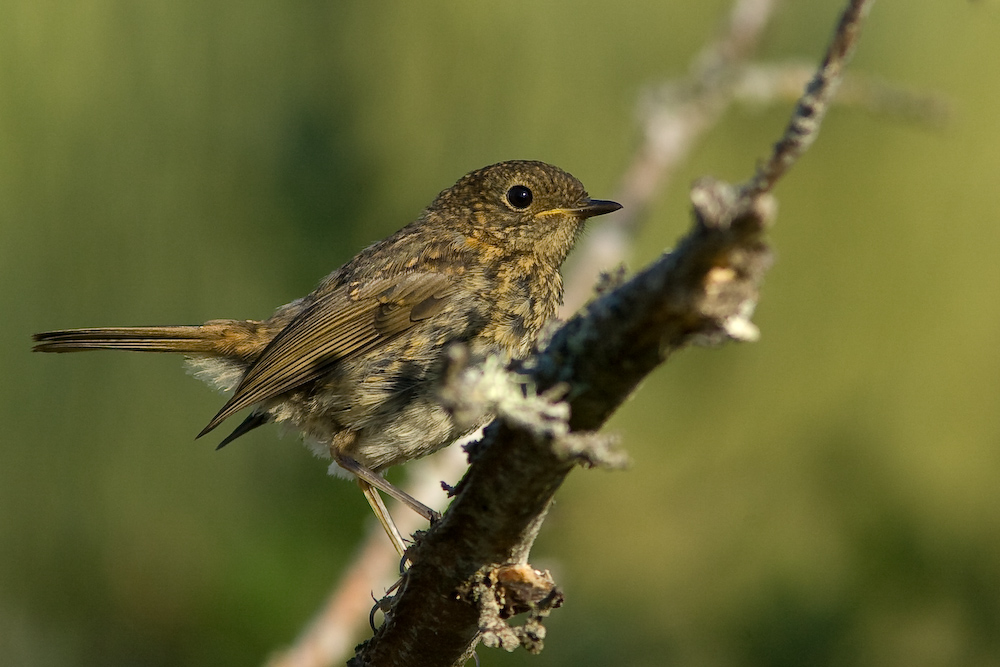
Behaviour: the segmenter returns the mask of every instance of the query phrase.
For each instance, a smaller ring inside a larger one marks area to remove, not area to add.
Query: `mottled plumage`
[[[198,376],[226,389],[236,385],[231,398],[199,435],[204,435],[238,412],[253,408],[243,423],[220,446],[268,421],[286,422],[298,428],[312,446],[358,477],[378,516],[377,495],[367,484],[400,496],[376,472],[432,452],[463,435],[437,399],[437,379],[442,376],[448,346],[461,341],[475,355],[496,354],[506,359],[526,355],[543,324],[553,316],[562,298],[561,266],[588,217],[615,211],[618,203],[590,200],[580,181],[554,166],[534,161],[510,161],[471,172],[437,197],[418,219],[391,236],[369,247],[324,279],[310,295],[282,307],[265,321],[215,320],[196,326],[77,329],[37,334],[35,350],[49,352],[110,349],[185,353],[193,362]]]

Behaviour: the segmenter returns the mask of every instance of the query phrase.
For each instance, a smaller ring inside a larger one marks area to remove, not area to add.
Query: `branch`
[[[851,0],[820,69],[802,97],[783,137],[752,180],[739,187],[705,179],[693,187],[694,226],[677,247],[623,285],[599,297],[555,332],[550,342],[521,368],[528,398],[554,391],[565,393],[571,415],[563,428],[549,427],[503,414],[489,427],[482,443],[469,452],[472,463],[446,515],[407,552],[414,565],[405,573],[396,595],[386,603],[386,621],[371,640],[360,646],[353,665],[419,664],[424,665],[459,665],[468,659],[480,637],[509,649],[514,640],[538,651],[544,633],[539,620],[562,600],[549,581],[523,589],[504,585],[503,573],[512,567],[522,567],[556,490],[577,462],[601,460],[578,435],[598,429],[643,378],[673,352],[689,344],[755,339],[756,330],[749,320],[757,301],[759,285],[772,257],[763,239],[776,207],[768,193],[814,139],[872,0]],[[502,609],[516,610],[519,606],[532,612],[528,623],[518,632],[504,633]]]

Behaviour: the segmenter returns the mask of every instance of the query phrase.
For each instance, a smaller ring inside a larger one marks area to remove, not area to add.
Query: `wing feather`
[[[199,435],[203,436],[238,411],[300,387],[322,376],[338,361],[369,351],[442,311],[455,291],[455,278],[437,273],[415,273],[376,281],[354,292],[347,286],[322,296],[294,319],[277,335],[248,368],[233,395]]]

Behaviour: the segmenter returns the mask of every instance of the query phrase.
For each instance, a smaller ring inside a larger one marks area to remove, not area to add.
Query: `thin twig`
[[[340,576],[339,581],[309,625],[291,646],[273,655],[267,662],[267,667],[324,667],[346,659],[366,627],[374,593],[383,594],[398,576],[399,558],[379,524],[372,520],[366,536],[351,563]],[[442,512],[448,501],[440,486],[440,480],[457,480],[469,465],[461,446],[452,446],[432,456],[410,464],[408,468],[408,480],[403,490]],[[389,506],[397,526],[405,536],[427,526],[426,522],[417,514],[393,500]]]
[[[822,121],[843,78],[844,70],[853,53],[860,35],[862,24],[875,0],[851,0],[843,14],[821,64],[802,96],[783,136],[776,144],[770,158],[760,166],[752,179],[742,187],[741,197],[752,199],[771,191],[777,182],[808,148],[816,138]]]
[[[861,73],[847,72],[832,104],[856,108],[897,121],[907,122],[933,130],[941,129],[947,125],[951,112],[949,103],[942,96],[908,89],[891,82]],[[747,64],[740,71],[733,92],[734,99],[746,105],[766,106],[797,101],[805,87],[815,74],[815,66],[802,62]]]
[[[776,5],[776,0],[737,0],[733,5],[719,35],[692,60],[688,75],[683,82],[666,84],[647,92],[641,106],[642,141],[624,172],[613,199],[623,204],[623,210],[600,224],[588,234],[574,255],[571,274],[567,276],[564,303],[561,314],[564,318],[578,309],[591,295],[600,271],[617,265],[626,260],[636,230],[657,194],[669,184],[678,166],[684,162],[701,136],[717,123],[733,100],[732,89],[739,79],[734,75],[755,49]]]

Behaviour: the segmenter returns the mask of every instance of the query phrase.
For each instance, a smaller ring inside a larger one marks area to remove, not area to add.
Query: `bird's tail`
[[[153,352],[169,352],[202,355],[215,355],[239,358],[251,357],[265,346],[267,341],[261,336],[260,321],[218,320],[201,325],[183,326],[107,327],[62,330],[39,333],[32,336],[35,342],[34,351],[60,353],[102,349]]]

